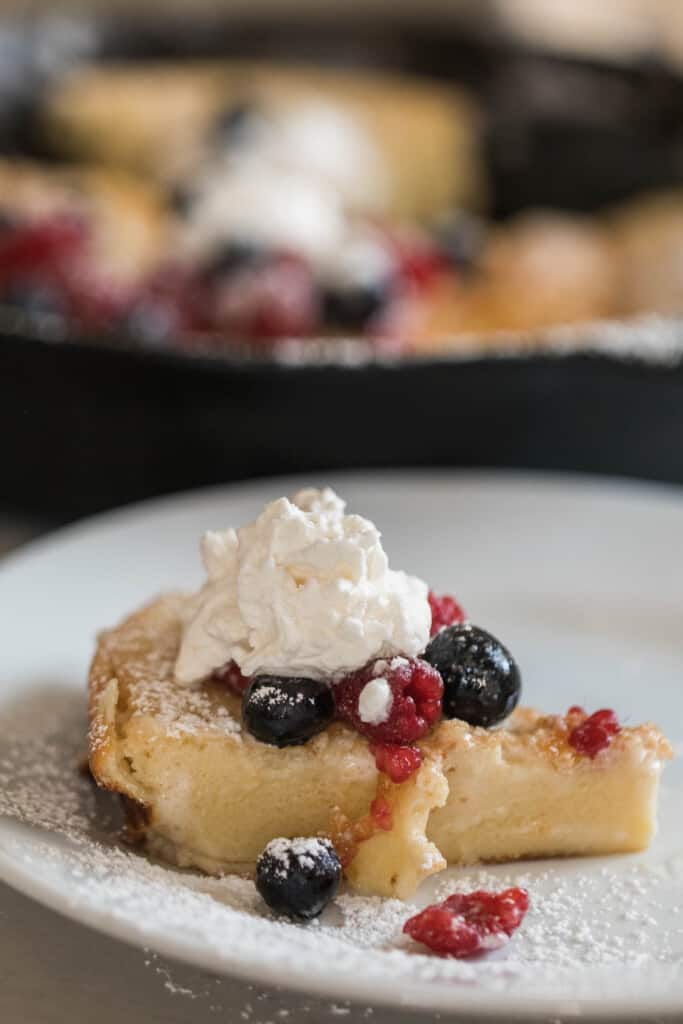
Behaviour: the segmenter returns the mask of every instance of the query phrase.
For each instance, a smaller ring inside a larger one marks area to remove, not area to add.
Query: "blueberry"
[[[430,642],[422,657],[440,672],[444,685],[443,710],[445,718],[458,718],[472,725],[489,727],[503,720],[517,705],[521,688],[521,677],[518,667],[509,652],[495,637],[478,627],[467,624],[455,624],[441,630]]]
[[[216,247],[203,267],[201,273],[203,279],[209,284],[213,283],[238,271],[267,262],[268,254],[264,247],[256,243],[236,238],[224,242]]]
[[[256,887],[267,905],[275,912],[300,921],[306,921],[318,916],[337,891],[342,870],[340,861],[330,840],[319,838],[280,838],[270,841],[256,862]]]
[[[177,183],[170,188],[169,195],[169,203],[173,212],[182,218],[188,217],[192,210],[195,200],[195,195],[193,190],[185,183]]]
[[[436,226],[434,234],[434,239],[441,254],[453,267],[462,272],[472,271],[478,264],[485,241],[486,232],[483,220],[472,214],[459,210],[445,214]]]
[[[302,677],[282,677],[263,675],[254,678],[244,695],[242,707],[243,719],[247,729],[254,737],[262,742],[280,747],[302,744],[327,727],[335,716],[335,704],[331,688],[326,682]]]
[[[163,348],[167,346],[171,338],[179,332],[179,319],[177,313],[170,303],[150,298],[141,301],[134,305],[123,320],[122,326],[125,333],[152,348]]]
[[[11,284],[3,296],[2,302],[31,316],[51,315],[66,318],[66,303],[59,290],[48,283],[30,280],[17,280]]]
[[[254,137],[263,130],[264,119],[263,115],[257,106],[247,99],[241,99],[223,108],[215,117],[210,128],[210,140],[216,147],[225,148],[241,147],[251,142]]]
[[[352,330],[360,329],[381,312],[391,298],[391,286],[389,281],[378,281],[350,286],[328,287],[323,290],[322,303],[325,321],[335,326]]]

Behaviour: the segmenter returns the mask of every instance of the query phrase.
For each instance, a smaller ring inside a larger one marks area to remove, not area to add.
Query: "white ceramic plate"
[[[533,905],[526,922],[504,951],[474,964],[438,960],[393,947],[403,908],[349,900],[308,929],[264,917],[249,882],[209,880],[151,865],[137,853],[124,852],[116,841],[111,810],[72,769],[81,744],[83,684],[95,632],[161,589],[198,583],[197,539],[204,528],[244,522],[268,499],[295,489],[302,481],[280,480],[207,491],[138,506],[81,523],[34,544],[0,565],[0,877],[58,911],[124,940],[215,970],[337,998],[512,1017],[582,1012],[618,1018],[683,1010],[683,775],[677,760],[666,769],[659,837],[646,855],[494,868],[482,875],[453,871],[420,894],[421,903],[447,885],[525,882]],[[562,477],[451,473],[331,477],[353,508],[379,523],[392,562],[461,597],[473,620],[502,637],[522,663],[526,702],[553,712],[574,704],[616,707],[623,721],[657,720],[680,750],[683,734],[683,493],[670,488]]]

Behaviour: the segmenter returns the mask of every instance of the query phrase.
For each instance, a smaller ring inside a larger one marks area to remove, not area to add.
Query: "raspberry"
[[[47,271],[57,271],[65,260],[69,260],[81,252],[87,236],[83,226],[78,220],[70,216],[55,216],[27,224],[19,224],[13,229],[3,234],[0,243],[0,276],[2,280],[13,279],[28,272],[35,276]]]
[[[394,256],[401,278],[411,287],[419,292],[423,292],[433,286],[444,274],[447,264],[438,248],[427,238],[416,236],[400,236],[396,234],[389,234],[388,241],[393,248]]]
[[[70,215],[60,215],[18,225],[0,238],[0,285],[7,300],[29,311],[38,311],[48,296],[48,311],[57,313],[86,331],[98,331],[107,329],[117,322],[129,299],[125,289],[102,276],[94,264],[87,224]]]
[[[245,677],[241,672],[236,662],[232,660],[213,672],[212,679],[216,681],[224,684],[234,693],[238,696],[242,696],[248,687],[251,681],[250,677]]]
[[[67,300],[70,319],[78,325],[82,330],[96,332],[105,331],[118,321],[128,299],[122,289],[113,283],[99,276],[98,272],[88,265],[84,258],[82,262],[75,261],[63,265],[61,272],[61,282],[64,296]]]
[[[620,732],[620,726],[615,712],[610,709],[601,709],[586,718],[569,733],[568,742],[576,751],[592,759],[596,757],[598,753],[609,746],[614,736]],[[582,710],[574,708],[569,710],[575,712]]]
[[[526,889],[511,888],[497,894],[484,891],[476,891],[469,894],[457,893],[438,904],[431,905],[405,922],[403,932],[441,956],[460,958],[499,948],[506,943],[511,934],[521,923],[527,911],[529,903]]]
[[[184,327],[200,330],[208,330],[212,324],[208,308],[209,304],[207,289],[204,283],[198,275],[184,267],[169,263],[155,270],[143,284],[148,294],[175,303],[181,321]]]
[[[389,796],[392,784],[386,775],[379,775],[376,797],[371,804],[369,812],[353,823],[338,807],[332,808],[330,826],[330,837],[344,867],[348,866],[357,854],[360,844],[370,839],[380,831],[390,831],[393,826],[393,814]]]
[[[123,326],[127,333],[151,345],[164,345],[191,331],[206,331],[212,326],[208,312],[209,303],[207,290],[199,278],[183,268],[169,263],[157,268],[143,280],[131,295],[127,307],[123,312]]]
[[[608,732],[613,735],[620,731],[620,726],[615,712],[610,709],[602,709],[593,713],[587,720],[603,728]]]
[[[422,762],[422,755],[419,748],[410,746],[371,743],[370,750],[374,757],[378,771],[382,772],[390,778],[392,782],[399,784],[405,781],[419,768]]]
[[[432,621],[430,635],[433,636],[443,627],[457,623],[464,623],[466,616],[461,606],[449,595],[437,596],[434,592],[430,590],[428,595],[428,599],[432,614]]]
[[[344,677],[335,687],[338,715],[373,742],[383,744],[408,746],[426,734],[432,724],[440,717],[442,710],[443,684],[440,674],[429,664],[419,659],[394,658],[390,661],[376,661]],[[362,721],[359,708],[359,699],[362,691],[369,682],[384,679],[391,690],[392,699],[385,720],[378,722]]]
[[[384,831],[391,831],[393,824],[393,814],[391,805],[385,797],[381,796],[377,796],[370,805],[370,815],[377,828]]]
[[[317,325],[319,318],[318,301],[312,274],[304,262],[290,256],[278,256],[258,265],[241,268],[216,286],[214,308],[214,328],[242,339],[265,342],[288,337],[300,337],[310,335]]]

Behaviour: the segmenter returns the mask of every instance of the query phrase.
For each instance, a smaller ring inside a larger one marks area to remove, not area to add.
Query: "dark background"
[[[378,466],[497,466],[579,470],[683,482],[683,368],[647,358],[625,359],[590,350],[597,336],[590,326],[576,336],[582,352],[395,362],[378,362],[359,347],[360,366],[312,351],[302,364],[282,365],[235,356],[226,359],[129,350],[114,338],[89,344],[54,339],[0,314],[0,499],[5,507],[57,522],[162,492],[273,473]],[[502,218],[530,204],[588,211],[641,190],[683,182],[683,79],[650,54],[621,64],[554,55],[520,45],[491,31],[406,23],[302,21],[218,23],[194,19],[191,31],[177,23],[101,23],[88,42],[92,55],[126,57],[233,54],[292,58],[315,57],[328,62],[406,69],[466,83],[477,92],[487,111],[486,151],[495,197],[494,215]],[[39,23],[14,48],[15,75],[4,75],[3,148],[40,154],[40,138],[33,129],[32,106],[50,79],[34,59]],[[683,325],[668,326],[667,336],[683,345]]]

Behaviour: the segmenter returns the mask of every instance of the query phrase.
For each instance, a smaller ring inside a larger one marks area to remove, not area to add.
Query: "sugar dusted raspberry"
[[[374,757],[377,769],[387,775],[392,782],[399,784],[407,780],[420,766],[422,762],[422,754],[418,747],[388,744],[370,743],[370,750]]]
[[[389,661],[373,662],[343,678],[334,688],[338,715],[373,742],[383,744],[408,746],[426,734],[433,723],[440,717],[442,710],[443,682],[439,673],[427,663],[419,659],[396,658]],[[380,721],[368,721],[363,719],[359,705],[360,696],[366,685],[375,680],[385,680],[391,691],[391,700],[384,719]]]
[[[568,710],[567,714],[571,716],[575,716],[579,715],[585,717],[587,713],[583,707],[578,705],[572,705]]]
[[[569,733],[568,742],[577,752],[594,759],[601,751],[609,746],[614,736],[620,732],[620,726],[615,712],[610,709],[601,709],[588,716]],[[582,709],[572,708],[569,713],[580,711]]]
[[[238,696],[242,696],[250,684],[251,679],[243,675],[235,661],[229,661],[226,665],[214,671],[212,677],[216,681],[224,684],[234,693]]]
[[[465,614],[462,608],[452,596],[448,595],[437,596],[434,592],[430,590],[428,595],[428,599],[432,614],[432,621],[430,635],[433,636],[443,627],[457,623],[463,623],[466,618]]]
[[[460,958],[499,948],[506,943],[514,930],[519,927],[527,911],[529,903],[526,889],[511,888],[496,894],[484,891],[477,891],[468,894],[458,893],[454,894],[441,903],[430,906],[404,923],[403,932],[441,956]]]
[[[451,910],[457,913],[469,916],[492,929],[499,929],[509,936],[521,923],[528,909],[529,903],[528,892],[524,889],[516,887],[504,890],[500,893],[492,893],[480,890],[470,894],[456,893],[446,899],[445,904]]]

